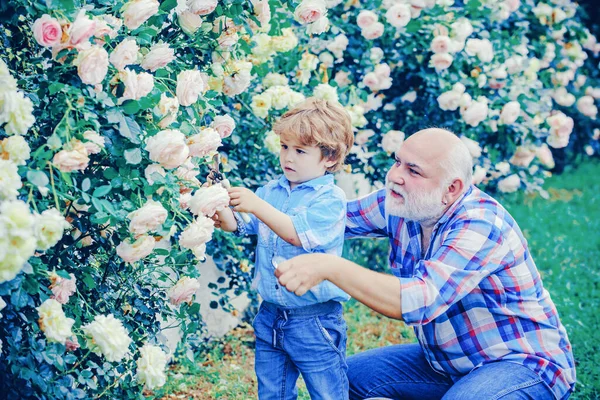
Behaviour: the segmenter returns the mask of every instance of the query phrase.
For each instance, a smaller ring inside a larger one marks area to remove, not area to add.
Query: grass
[[[576,169],[548,179],[546,185],[550,198],[545,200],[538,194],[515,194],[498,197],[501,202],[517,220],[527,239],[535,261],[569,335],[575,355],[578,381],[573,399],[591,399],[600,398],[600,315],[600,184],[600,161],[586,162]],[[174,366],[167,385],[157,395],[165,399],[223,399],[232,400],[257,398],[254,368],[252,328],[246,325],[237,328],[225,337],[215,342],[210,352],[202,356],[202,361],[194,365],[184,363]],[[345,315],[348,325],[348,355],[385,345],[415,341],[412,330],[400,322],[381,317],[359,303],[350,300],[345,306]],[[379,250],[372,254],[361,249],[348,251],[347,255],[363,265],[380,264],[386,260],[385,244],[371,244],[366,247]],[[298,399],[309,399],[301,381]]]

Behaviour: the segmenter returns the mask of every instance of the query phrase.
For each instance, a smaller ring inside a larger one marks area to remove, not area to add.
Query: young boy
[[[354,141],[350,117],[340,104],[313,98],[309,99],[283,115],[273,128],[281,140],[280,160],[283,176],[266,184],[255,192],[237,186],[230,189],[231,205],[236,211],[249,213],[251,222],[247,223],[229,209],[218,213],[218,221],[222,229],[240,234],[258,234],[258,243],[256,253],[254,286],[262,297],[263,301],[253,323],[256,337],[256,369],[259,399],[297,399],[296,383],[298,376],[302,374],[311,398],[340,400],[348,398],[348,384],[345,352],[346,342],[346,324],[343,318],[341,302],[350,299],[347,294],[326,280],[300,298],[279,285],[274,273],[278,263],[304,253],[319,252],[341,255],[343,246],[346,209],[344,192],[334,184],[332,172],[339,170]]]

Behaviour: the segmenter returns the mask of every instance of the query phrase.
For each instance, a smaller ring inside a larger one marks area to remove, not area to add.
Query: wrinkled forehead
[[[441,172],[440,162],[444,156],[443,153],[438,150],[435,145],[430,146],[422,141],[414,141],[406,140],[396,152],[396,158],[400,160],[403,164],[413,164],[419,167],[424,171],[428,172],[431,174]]]

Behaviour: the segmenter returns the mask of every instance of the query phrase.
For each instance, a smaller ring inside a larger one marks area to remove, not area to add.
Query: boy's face
[[[282,135],[280,138],[281,145],[280,156],[280,164],[286,177],[289,181],[292,188],[302,183],[324,175],[327,169],[335,164],[335,162],[322,157],[321,149],[316,146],[308,146],[301,144],[293,135]]]

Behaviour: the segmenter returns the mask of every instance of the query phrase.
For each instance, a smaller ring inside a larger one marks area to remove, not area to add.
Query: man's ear
[[[465,186],[463,181],[459,178],[455,178],[449,185],[448,184],[446,193],[443,197],[443,202],[451,204],[461,195]]]

